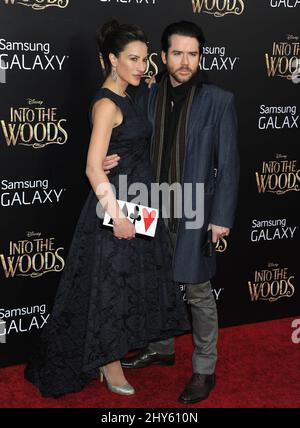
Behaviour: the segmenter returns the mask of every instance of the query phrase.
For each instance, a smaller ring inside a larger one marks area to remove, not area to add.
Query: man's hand
[[[106,156],[106,157],[103,162],[103,168],[107,176],[110,172],[110,170],[117,166],[120,160],[120,157],[116,154],[112,154],[114,155]]]
[[[208,229],[208,230],[212,229],[212,239],[213,243],[216,243],[217,241],[225,236],[228,236],[230,232],[230,229],[225,227],[209,224]]]

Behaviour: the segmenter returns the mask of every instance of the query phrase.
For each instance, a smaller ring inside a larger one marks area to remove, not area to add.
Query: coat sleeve
[[[217,170],[214,195],[210,219],[210,223],[220,226],[231,228],[234,222],[234,217],[237,203],[239,176],[240,167],[239,162],[239,157],[237,145],[237,118],[234,101],[234,96],[230,94],[229,99],[225,107],[220,120],[218,132],[217,142],[215,150],[215,158]]]

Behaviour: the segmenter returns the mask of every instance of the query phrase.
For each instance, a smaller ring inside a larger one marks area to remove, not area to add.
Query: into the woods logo
[[[298,83],[297,79],[299,78],[300,70],[300,44],[298,36],[288,35],[287,37],[287,41],[279,42],[274,42],[273,44],[271,53],[265,53],[265,58],[268,77],[272,78],[275,77],[279,77],[294,81],[294,83]]]
[[[28,276],[32,278],[36,278],[50,272],[58,272],[62,271],[65,265],[64,257],[59,253],[64,251],[64,247],[57,247],[55,241],[55,237],[41,237],[40,233],[32,232],[26,232],[26,238],[16,241],[10,241],[8,252],[0,253],[0,260],[4,274],[6,278],[12,278],[16,276]]]
[[[68,133],[65,127],[67,120],[59,116],[57,107],[48,107],[43,105],[43,101],[32,99],[27,99],[27,106],[11,107],[9,111],[9,118],[6,120],[0,120],[0,130],[2,129],[6,144],[13,147],[19,145],[27,146],[31,148],[39,149],[53,144],[64,145],[68,140]]]
[[[210,14],[216,17],[222,17],[229,14],[240,15],[244,12],[245,6],[245,0],[221,0],[223,1],[217,0],[192,0],[192,8],[194,13],[205,13]]]
[[[252,281],[248,281],[248,286],[251,299],[252,303],[259,300],[265,300],[270,302],[274,302],[284,297],[286,298],[290,298],[294,295],[295,289],[294,284],[295,276],[290,274],[287,267],[282,268],[277,264],[272,263],[268,263],[267,269],[255,270],[254,277]]]
[[[278,160],[263,161],[262,165],[261,172],[256,171],[256,182],[259,193],[268,193],[266,192],[274,193],[278,195],[281,195],[291,191],[299,191],[300,171],[297,167],[297,160],[287,160],[289,159],[281,160],[278,155]]]

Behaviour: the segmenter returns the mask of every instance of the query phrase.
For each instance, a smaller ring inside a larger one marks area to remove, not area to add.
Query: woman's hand
[[[116,238],[121,239],[125,239],[130,240],[134,238],[135,238],[135,228],[133,224],[126,218],[120,218],[122,219],[118,219],[114,220],[113,233]]]

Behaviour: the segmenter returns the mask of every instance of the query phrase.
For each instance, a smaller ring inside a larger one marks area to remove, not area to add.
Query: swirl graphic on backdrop
[[[221,253],[226,251],[228,244],[225,238],[223,238],[225,237],[221,238],[217,241],[215,249],[216,249],[216,251]]]
[[[5,4],[8,4],[13,5],[18,4],[23,6],[32,8],[34,10],[44,10],[49,7],[57,7],[62,9],[67,7],[69,3],[69,0],[39,0],[39,2],[32,0],[34,1],[28,0],[4,0]]]

